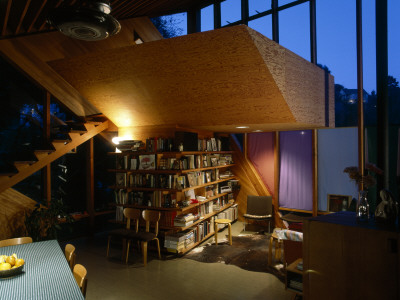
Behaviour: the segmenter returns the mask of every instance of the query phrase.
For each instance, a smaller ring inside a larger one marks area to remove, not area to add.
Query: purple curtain
[[[275,132],[264,132],[262,133],[249,133],[247,142],[248,150],[248,157],[251,161],[258,172],[264,183],[271,194],[274,195],[274,156]]]
[[[279,195],[279,206],[287,208],[297,209],[311,211],[313,201],[312,178],[312,131],[309,130],[305,131],[298,131],[280,132],[280,172]]]

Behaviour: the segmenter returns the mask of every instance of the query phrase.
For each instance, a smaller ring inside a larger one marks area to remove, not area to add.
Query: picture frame
[[[352,196],[348,195],[344,195],[328,194],[327,201],[327,210],[328,212],[332,212],[347,211],[348,210],[352,200]]]
[[[150,154],[152,155],[139,155],[139,170],[155,170],[156,166],[156,155],[154,154]]]

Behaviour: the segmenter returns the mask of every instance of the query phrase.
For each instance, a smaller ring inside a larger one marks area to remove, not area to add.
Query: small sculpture
[[[381,201],[377,206],[375,212],[375,219],[377,223],[388,225],[394,225],[396,221],[398,214],[398,204],[393,195],[390,191],[386,189],[381,189],[380,194]]]

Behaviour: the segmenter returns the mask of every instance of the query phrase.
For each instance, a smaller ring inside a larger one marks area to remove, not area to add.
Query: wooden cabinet
[[[292,291],[298,295],[302,296],[303,284],[303,267],[302,269],[303,264],[303,260],[300,258],[295,261],[286,267],[285,274],[286,272],[285,279],[285,286],[287,290],[291,290]]]
[[[123,222],[123,216],[122,212],[124,207],[132,207],[157,210],[161,211],[160,227],[166,234],[184,231],[208,220],[232,206],[234,201],[232,186],[238,183],[235,177],[230,171],[230,167],[234,166],[232,159],[233,151],[200,151],[168,152],[153,152],[131,151],[119,153],[108,153],[115,158],[116,168],[108,170],[116,175],[116,184],[112,187],[115,192],[116,222]],[[174,226],[174,220],[177,215],[193,213],[196,218],[186,226]],[[209,231],[206,235],[194,241],[192,245],[181,252],[188,251],[213,233]],[[196,197],[197,201],[190,201]],[[147,164],[143,168],[142,163]]]
[[[387,300],[394,299],[399,299],[399,288],[400,284],[399,277],[400,264],[399,255],[399,232],[395,230],[387,230],[376,227],[371,221],[367,224],[357,224],[355,214],[351,212],[340,212],[310,219],[304,222],[303,230],[304,234],[303,247],[304,270],[303,287],[304,299],[310,300],[317,299],[383,299]]]

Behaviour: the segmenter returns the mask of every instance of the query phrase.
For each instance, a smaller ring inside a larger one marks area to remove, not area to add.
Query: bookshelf
[[[114,222],[123,223],[123,208],[128,207],[161,211],[160,227],[164,232],[166,239],[169,235],[192,232],[194,237],[183,249],[176,249],[176,253],[182,254],[190,250],[212,235],[213,221],[215,217],[222,213],[228,213],[237,217],[237,213],[231,213],[232,207],[236,207],[234,203],[233,188],[237,183],[236,177],[231,173],[230,168],[234,166],[232,159],[233,151],[162,151],[166,149],[164,148],[153,151],[156,146],[150,146],[146,145],[145,149],[138,149],[134,151],[112,152],[107,153],[115,159],[115,166],[107,170],[116,175],[116,184],[110,187],[114,190],[114,205],[116,212],[116,218]],[[186,215],[194,218],[186,224],[176,225],[175,221],[181,217]]]

